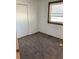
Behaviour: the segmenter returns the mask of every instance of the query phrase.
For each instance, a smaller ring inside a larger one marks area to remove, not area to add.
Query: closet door
[[[28,32],[29,28],[28,15],[28,10],[27,6],[23,5],[16,5],[16,27],[17,37],[20,38],[24,36],[28,35],[28,34],[29,30]]]

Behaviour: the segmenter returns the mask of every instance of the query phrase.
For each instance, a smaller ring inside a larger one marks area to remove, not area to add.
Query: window
[[[48,5],[48,23],[50,23],[62,25],[63,23],[63,1],[56,1],[52,2],[49,2]]]

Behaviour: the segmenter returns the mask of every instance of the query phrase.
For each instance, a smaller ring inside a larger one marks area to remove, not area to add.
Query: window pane
[[[60,1],[49,2],[49,10],[48,8],[49,14],[48,15],[49,23],[59,24],[63,24],[63,1],[62,0]]]
[[[50,8],[52,9],[50,9],[51,13],[63,13],[63,4],[61,3],[57,3],[55,4],[50,4]]]
[[[52,22],[63,23],[63,17],[51,17],[50,21]]]
[[[53,17],[63,17],[63,13],[50,13],[50,16]]]

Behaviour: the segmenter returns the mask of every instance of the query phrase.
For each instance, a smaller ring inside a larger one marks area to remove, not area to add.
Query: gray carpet
[[[20,51],[21,59],[63,59],[63,47],[60,47],[59,44],[64,42],[60,39],[50,36],[47,35],[39,32],[40,33],[37,33],[23,37],[19,39],[20,49]]]

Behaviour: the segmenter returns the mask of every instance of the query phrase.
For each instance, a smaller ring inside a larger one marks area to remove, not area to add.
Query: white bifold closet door
[[[28,14],[28,7],[24,5],[16,5],[16,27],[17,37],[20,38],[24,36],[28,35],[29,29]]]

